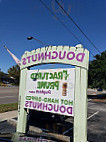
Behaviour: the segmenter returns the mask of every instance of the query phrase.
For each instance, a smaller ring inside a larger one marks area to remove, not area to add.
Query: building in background
[[[2,83],[6,84],[10,84],[14,83],[14,78],[6,76],[2,76],[0,80],[1,80]]]
[[[14,82],[14,78],[13,77],[9,77],[8,74],[5,73],[1,71],[1,67],[0,69],[0,83],[9,84],[15,83]]]

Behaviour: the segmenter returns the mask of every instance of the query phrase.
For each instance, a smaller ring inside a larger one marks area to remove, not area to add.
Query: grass
[[[0,86],[6,87],[8,85],[5,84],[0,82]]]
[[[9,104],[1,104],[0,107],[0,113],[6,112],[14,110],[17,110],[18,108],[18,103],[11,103]]]

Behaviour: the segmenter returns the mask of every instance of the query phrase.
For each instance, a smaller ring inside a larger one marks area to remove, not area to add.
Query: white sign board
[[[40,70],[28,70],[27,72],[26,91],[25,99],[24,104],[24,108],[34,109],[35,110],[49,112],[63,115],[72,116],[73,116],[74,112],[73,113],[74,97],[75,71],[74,67],[69,69],[58,69]]]

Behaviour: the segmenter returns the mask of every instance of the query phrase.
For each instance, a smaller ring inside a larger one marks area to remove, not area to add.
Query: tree
[[[102,55],[98,55],[98,54],[94,56],[95,59],[91,61],[90,62],[89,66],[88,83],[89,87],[96,88],[106,89],[106,51],[105,51],[100,54]]]
[[[5,76],[7,75],[3,72],[0,72],[0,77]]]
[[[3,76],[7,76],[7,74],[1,71],[0,70],[0,84],[2,81],[1,80],[3,79],[1,79]]]
[[[18,65],[14,65],[16,66],[13,66],[10,68],[8,70],[9,77],[13,77],[14,79],[14,81],[15,85],[19,85],[20,71],[20,69]]]

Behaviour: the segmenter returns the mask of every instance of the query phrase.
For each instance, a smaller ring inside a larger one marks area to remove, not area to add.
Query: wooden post
[[[19,94],[18,109],[18,115],[17,128],[17,132],[24,133],[26,132],[26,128],[27,118],[27,113],[25,108],[24,110],[24,99],[25,95],[26,81],[27,72],[27,68],[26,68],[22,70],[21,69],[20,83]]]
[[[75,99],[74,103],[75,101],[74,110],[74,142],[87,142],[87,72],[89,72],[85,69],[80,67],[76,67],[76,73],[75,88]]]

